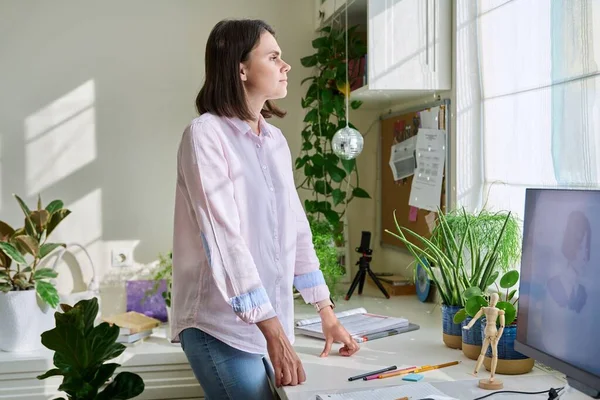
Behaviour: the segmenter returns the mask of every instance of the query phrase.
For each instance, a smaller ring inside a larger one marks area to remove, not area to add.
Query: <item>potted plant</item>
[[[443,341],[450,348],[462,348],[462,330],[461,325],[454,322],[454,316],[465,304],[465,293],[468,288],[478,287],[482,292],[493,283],[499,275],[496,266],[498,258],[497,249],[511,214],[506,215],[502,227],[492,247],[486,249],[475,234],[468,214],[463,208],[460,213],[464,219],[463,231],[459,234],[453,232],[444,213],[439,211],[437,225],[429,239],[405,227],[399,227],[394,211],[394,217],[398,234],[387,230],[386,232],[401,240],[415,258],[416,264],[421,265],[436,286],[442,302],[442,319]],[[419,246],[407,239],[406,234],[416,238]]]
[[[505,311],[505,326],[504,331],[498,343],[498,363],[496,368],[496,372],[502,374],[521,374],[529,372],[534,367],[534,360],[514,350],[514,342],[516,338],[517,330],[517,312],[518,298],[516,295],[517,290],[512,288],[517,284],[519,278],[519,273],[515,270],[506,272],[502,277],[499,286],[495,283],[497,291],[502,300],[497,303],[496,307]],[[473,287],[467,290],[465,307],[456,314],[455,321],[459,323],[464,321],[467,316],[474,317],[481,308],[489,305],[489,296],[481,292],[479,288]],[[488,347],[484,361],[485,368],[490,370],[491,366],[491,348]],[[483,332],[486,322],[483,318],[480,325],[480,338],[483,339]]]
[[[460,238],[464,233],[467,222],[470,231],[476,239],[473,243],[478,253],[486,252],[497,244],[496,249],[497,259],[495,264],[497,272],[506,272],[512,269],[520,259],[521,251],[521,233],[518,221],[514,214],[502,211],[498,212],[492,212],[484,209],[476,213],[467,213],[456,210],[448,212],[445,216],[449,228],[455,237]],[[468,358],[476,360],[481,352],[482,340],[481,328],[479,324],[475,324],[470,330],[462,330],[461,335],[462,339],[461,348],[463,352]],[[463,317],[456,314],[458,318],[454,317],[454,322],[463,326],[467,325],[472,317],[468,315]],[[467,240],[466,247],[470,249],[471,243]],[[499,274],[493,273],[496,278]]]
[[[165,302],[167,313],[167,324],[169,324],[171,319],[171,304],[172,282],[172,251],[170,251],[166,254],[158,253],[159,260],[157,268],[153,272],[152,279],[154,282],[153,287],[146,292],[143,301],[149,297],[155,295],[160,290],[164,281],[166,284],[166,288],[161,294]],[[167,337],[169,337],[169,325],[166,326]]]
[[[115,371],[121,365],[117,363],[106,363],[122,354],[126,348],[123,344],[116,342],[120,330],[118,326],[103,322],[94,327],[94,321],[98,312],[98,302],[96,298],[88,300],[81,300],[72,307],[61,303],[62,312],[55,312],[54,316],[56,323],[55,327],[41,335],[41,340],[44,346],[55,352],[53,357],[55,368],[49,370],[36,378],[41,380],[54,376],[63,376],[62,384],[58,388],[60,392],[65,392],[70,400],[94,400],[129,399],[137,396],[143,392],[145,388],[142,378],[137,374],[128,372],[120,372],[113,378]]]
[[[334,299],[337,297],[337,290],[336,285],[345,272],[344,268],[340,265],[338,252],[334,245],[335,237],[335,231],[333,227],[328,221],[322,220],[318,220],[313,217],[309,217],[309,222],[311,229],[313,239],[313,243],[323,276],[331,294]]]
[[[66,245],[62,243],[53,243],[48,241],[51,234],[61,221],[71,213],[68,209],[63,208],[63,202],[59,200],[52,201],[44,208],[38,195],[37,209],[31,210],[18,195],[14,195],[25,216],[24,227],[15,229],[5,222],[0,221],[0,318],[3,322],[0,326],[0,349],[7,351],[28,351],[42,348],[38,335],[52,325],[52,312],[59,304],[59,296],[56,288],[52,281],[58,275],[53,269],[42,267],[41,262],[56,248]],[[29,318],[22,318],[25,314]]]
[[[336,235],[343,232],[343,218],[347,205],[355,198],[371,198],[365,189],[360,187],[358,171],[354,160],[342,160],[333,152],[331,141],[337,130],[346,126],[345,100],[356,77],[354,73],[346,80],[346,59],[354,63],[366,54],[366,46],[354,27],[348,28],[348,53],[346,58],[345,31],[328,26],[320,30],[320,36],[312,42],[315,53],[301,59],[302,66],[313,69],[314,74],[301,81],[309,85],[306,94],[301,101],[302,107],[307,110],[304,120],[306,125],[302,131],[302,141],[301,154],[295,159],[295,168],[303,170],[305,177],[298,187],[312,192],[314,199],[305,201],[306,213],[318,218],[322,216],[335,228],[337,246],[343,246],[343,235]],[[352,109],[357,109],[363,104],[359,101],[352,101],[350,105]]]

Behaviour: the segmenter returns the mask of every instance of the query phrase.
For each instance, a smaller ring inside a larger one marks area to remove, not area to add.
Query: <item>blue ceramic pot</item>
[[[482,340],[482,326],[480,323],[476,323],[468,330],[462,329],[462,348],[464,355],[471,359],[477,360],[481,352]],[[473,317],[468,316],[461,324],[461,328],[469,324]]]
[[[462,346],[462,329],[461,324],[457,324],[453,322],[454,315],[464,307],[458,306],[449,306],[443,304],[441,308],[442,312],[442,320],[443,336],[443,340],[446,345],[451,348],[456,348],[460,349]]]

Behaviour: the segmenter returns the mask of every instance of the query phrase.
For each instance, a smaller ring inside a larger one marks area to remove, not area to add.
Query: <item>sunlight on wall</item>
[[[95,160],[97,156],[95,120],[95,85],[93,80],[90,80],[25,119],[25,150],[26,188],[28,196],[32,196],[70,175]]]

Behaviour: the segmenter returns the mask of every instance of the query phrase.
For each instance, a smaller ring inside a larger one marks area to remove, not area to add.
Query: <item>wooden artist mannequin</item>
[[[489,379],[481,379],[478,386],[484,389],[497,390],[503,388],[503,383],[499,380],[495,380],[495,371],[498,359],[497,350],[498,342],[503,333],[505,322],[505,311],[495,307],[499,299],[498,293],[491,293],[490,300],[489,306],[481,308],[468,324],[462,328],[469,330],[477,320],[484,314],[486,318],[485,337],[482,345],[482,349],[474,370],[476,376],[483,362],[488,346],[492,348],[491,374]],[[497,330],[496,323],[499,316],[500,328],[501,329]]]

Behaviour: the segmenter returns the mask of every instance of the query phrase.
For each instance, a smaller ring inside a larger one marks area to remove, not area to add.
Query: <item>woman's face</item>
[[[248,60],[241,64],[242,73],[241,77],[247,92],[249,96],[264,101],[284,98],[287,94],[287,74],[291,68],[290,65],[284,62],[281,57],[281,51],[274,36],[268,32],[264,32],[260,38],[259,44],[250,52]]]

